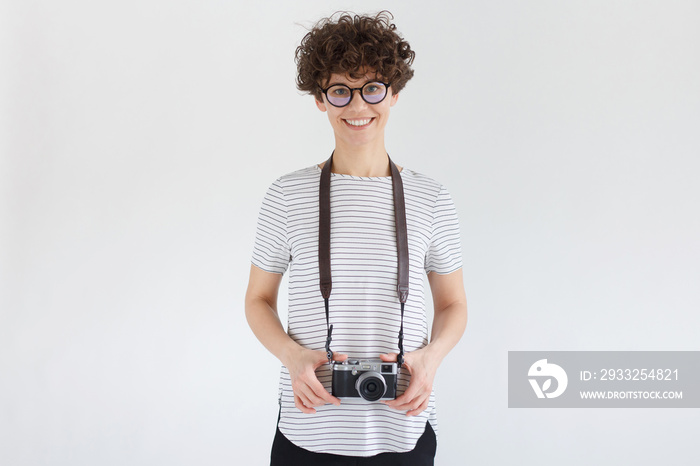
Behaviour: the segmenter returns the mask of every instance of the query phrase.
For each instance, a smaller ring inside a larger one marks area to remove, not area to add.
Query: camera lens
[[[376,401],[382,398],[386,391],[386,384],[383,377],[376,372],[364,372],[357,380],[356,385],[356,389],[360,396],[367,401]]]

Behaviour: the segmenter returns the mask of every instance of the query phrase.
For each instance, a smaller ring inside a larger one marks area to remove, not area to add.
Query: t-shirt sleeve
[[[439,274],[447,274],[457,270],[462,267],[462,257],[460,231],[458,217],[454,203],[447,189],[442,185],[433,211],[431,240],[426,253],[425,262],[425,268],[426,274],[433,271]]]
[[[268,189],[263,199],[258,218],[254,247],[251,260],[252,264],[267,272],[283,274],[286,270],[291,259],[287,235],[287,205],[280,179],[276,179]]]

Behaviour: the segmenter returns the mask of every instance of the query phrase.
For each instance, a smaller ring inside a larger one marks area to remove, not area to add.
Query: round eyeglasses
[[[359,90],[363,100],[369,104],[377,104],[384,100],[387,94],[387,90],[390,84],[377,81],[366,82],[361,88],[352,88],[343,84],[335,84],[325,89],[321,88],[327,99],[330,104],[336,107],[342,107],[346,106],[351,102],[353,95],[353,91]]]

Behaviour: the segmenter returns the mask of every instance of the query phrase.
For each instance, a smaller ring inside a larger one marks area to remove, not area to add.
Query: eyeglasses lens
[[[381,102],[387,94],[387,88],[383,83],[377,82],[371,82],[362,87],[362,95],[365,101],[371,104],[375,104]],[[349,87],[342,85],[335,85],[327,90],[327,97],[330,103],[336,106],[344,106],[348,104],[352,97],[352,92]]]

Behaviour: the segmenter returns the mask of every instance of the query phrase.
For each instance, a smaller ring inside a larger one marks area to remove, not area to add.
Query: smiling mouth
[[[346,125],[354,129],[360,129],[364,128],[368,126],[373,122],[375,118],[373,117],[372,118],[358,119],[347,120],[349,119],[343,119]]]

